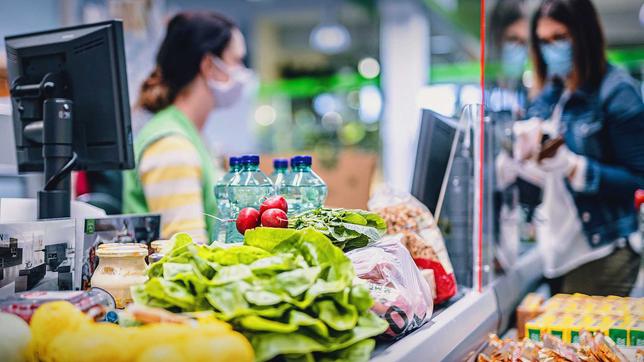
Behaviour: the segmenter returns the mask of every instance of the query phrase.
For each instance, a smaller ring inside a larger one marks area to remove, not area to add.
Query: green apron
[[[198,153],[201,169],[202,198],[204,207],[204,212],[211,215],[216,215],[216,201],[214,195],[214,187],[217,180],[213,162],[197,130],[189,119],[178,109],[174,106],[169,106],[155,115],[143,128],[135,138],[134,145],[136,168],[124,172],[123,213],[145,213],[150,212],[144,194],[138,171],[140,159],[146,148],[161,138],[173,135],[178,135],[186,138],[190,143],[194,145]],[[204,216],[206,223],[208,237],[212,240],[214,225],[214,219]]]

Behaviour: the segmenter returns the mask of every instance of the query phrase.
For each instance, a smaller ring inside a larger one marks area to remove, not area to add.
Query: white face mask
[[[252,79],[252,71],[242,66],[232,68],[224,63],[220,58],[213,58],[214,64],[228,75],[229,80],[225,82],[217,81],[212,79],[208,79],[207,82],[214,98],[216,107],[220,109],[224,108],[228,108],[235,104],[240,98],[248,81]]]

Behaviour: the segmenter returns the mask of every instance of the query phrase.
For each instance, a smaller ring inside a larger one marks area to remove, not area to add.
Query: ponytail
[[[152,113],[156,113],[170,105],[174,100],[170,95],[170,90],[167,84],[164,83],[160,69],[157,67],[144,81],[141,85],[137,105]]]

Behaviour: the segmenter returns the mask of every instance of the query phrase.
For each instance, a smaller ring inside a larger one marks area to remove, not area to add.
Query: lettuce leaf
[[[345,331],[353,329],[356,325],[358,320],[358,314],[356,308],[350,305],[340,306],[332,300],[324,300],[313,304],[313,310],[317,313],[320,320],[324,322],[330,327],[337,331]]]

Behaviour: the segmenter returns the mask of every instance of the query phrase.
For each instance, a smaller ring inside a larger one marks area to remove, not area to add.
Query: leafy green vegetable
[[[355,307],[347,304],[346,308],[338,307],[334,301],[330,300],[324,300],[315,304],[314,308],[317,312],[320,320],[326,323],[327,325],[336,330],[341,331],[349,330],[355,326],[357,322],[358,315]]]
[[[370,243],[376,241],[382,237],[386,230],[386,222],[377,214],[361,210],[319,208],[302,213],[290,218],[289,223],[289,228],[296,229],[313,228],[326,236],[337,246],[346,251],[366,246]]]
[[[173,249],[157,263],[151,265],[148,270],[149,281],[131,289],[135,302],[179,312],[208,312],[220,319],[231,323],[235,329],[246,335],[254,347],[257,361],[266,361],[276,357],[289,361],[367,361],[375,343],[369,339],[384,332],[389,325],[369,310],[373,301],[364,285],[355,284],[355,274],[350,259],[322,233],[309,227],[301,230],[257,228],[246,232],[244,245],[228,247],[194,245],[186,234],[175,235]],[[353,229],[375,228],[376,222],[367,215],[355,212],[344,214],[340,223],[350,220],[353,226],[341,230],[333,225],[333,229],[344,233],[349,243],[367,237]]]
[[[372,339],[365,339],[350,346],[344,349],[330,353],[329,355],[323,356],[319,360],[319,362],[327,362],[350,361],[364,361],[369,360],[371,353],[375,346],[375,341]]]

